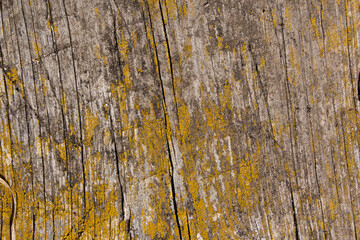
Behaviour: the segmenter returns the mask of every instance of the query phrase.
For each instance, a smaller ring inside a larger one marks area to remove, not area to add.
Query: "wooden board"
[[[273,0],[132,0],[2,0],[1,5],[0,58],[0,172],[7,180],[16,196],[17,212],[15,221],[16,239],[290,239],[360,239],[359,145],[359,99],[358,95],[360,2],[355,0],[299,0],[295,1]],[[10,239],[11,193],[7,188],[0,188],[0,239]]]

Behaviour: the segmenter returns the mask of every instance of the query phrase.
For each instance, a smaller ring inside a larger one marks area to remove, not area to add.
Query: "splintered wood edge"
[[[0,183],[8,189],[9,189],[12,195],[12,212],[10,220],[11,239],[11,240],[15,240],[16,239],[15,230],[15,225],[16,207],[16,199],[14,193],[11,188],[8,182],[5,177],[0,174]]]

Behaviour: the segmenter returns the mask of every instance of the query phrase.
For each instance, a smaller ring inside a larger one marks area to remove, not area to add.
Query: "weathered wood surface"
[[[360,2],[355,0],[222,0],[2,0],[0,11],[1,80],[0,85],[0,173],[7,178],[17,198],[16,239],[332,239],[360,239],[359,143],[359,111],[357,75],[359,71],[359,38]],[[11,192],[1,187],[0,212],[0,239],[10,239]]]

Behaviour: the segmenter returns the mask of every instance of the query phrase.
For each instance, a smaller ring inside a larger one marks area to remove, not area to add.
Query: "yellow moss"
[[[327,50],[330,52],[336,52],[341,48],[342,44],[341,36],[338,30],[338,26],[334,24],[330,21],[330,26],[331,27],[327,28],[326,32]]]
[[[185,102],[181,101],[179,105],[180,107],[178,108],[179,122],[179,127],[180,133],[182,137],[182,141],[185,141],[187,138],[188,140],[188,134],[192,133],[191,132],[191,115],[188,107]]]
[[[44,96],[46,96],[48,91],[47,80],[44,76],[41,76],[42,84],[42,88]]]
[[[107,66],[108,62],[107,64],[107,57],[105,55],[101,55],[100,51],[98,46],[95,46],[94,48],[97,59],[101,59],[105,66]]]
[[[44,137],[42,141],[44,156],[45,157],[49,156],[50,148],[51,138],[49,137]]]
[[[209,60],[209,57],[210,55],[206,47],[204,47],[204,51],[206,58],[206,60]]]
[[[65,164],[66,164],[67,159],[66,158],[66,148],[65,143],[60,143],[62,144],[56,144],[56,148],[58,151],[61,159],[64,165]]]
[[[37,155],[42,156],[42,141],[40,137],[38,137],[40,136],[36,137],[35,146],[36,144],[36,151]]]
[[[90,111],[91,110],[87,108],[86,110],[85,123],[85,139],[86,145],[90,145],[92,140],[93,134],[94,136],[95,129],[99,124],[99,118]]]
[[[38,37],[35,33],[33,34],[35,39],[34,40],[33,45],[35,52],[35,53],[38,59],[39,57],[40,59],[41,53],[41,49],[38,43],[39,39],[38,41]]]
[[[292,68],[291,71],[292,69],[296,70],[291,72],[293,72],[292,76],[289,75],[288,77],[288,81],[295,87],[297,86],[297,74],[300,74],[301,70],[300,64],[298,61],[299,57],[296,53],[295,49],[290,44],[289,48],[289,52],[290,64]]]
[[[64,91],[62,89],[61,96],[62,106],[64,113],[67,113],[68,109],[68,106],[66,102],[66,95]]]
[[[330,211],[330,215],[331,219],[335,219],[335,215],[337,211],[337,205],[338,204],[334,203],[333,198],[330,198],[328,205],[328,210]]]
[[[121,38],[122,39],[118,40],[118,43],[120,50],[122,58],[124,61],[123,69],[124,81],[127,88],[131,89],[132,87],[132,83],[130,77],[131,77],[129,63],[128,55],[127,54],[129,50],[128,46],[128,42],[126,41],[125,36],[123,31],[121,31]]]
[[[189,10],[188,10],[186,5],[186,1],[184,1],[182,9],[183,15],[185,18],[189,15]]]
[[[162,218],[159,218],[157,222],[150,221],[143,221],[143,223],[142,223],[145,227],[145,229],[144,229],[147,235],[151,237],[151,239],[155,239],[155,237],[158,239],[160,239],[164,237],[166,233],[167,229],[166,227],[167,225],[165,222],[160,220]],[[155,212],[154,214],[156,214]]]
[[[54,37],[58,37],[59,35],[58,28],[55,22],[52,22],[52,24],[49,20],[48,23],[48,28],[51,30],[53,30],[54,36]]]
[[[133,44],[134,49],[136,49],[137,39],[137,34],[135,30],[134,30],[132,34]]]
[[[291,30],[291,10],[289,6],[287,5],[285,9],[285,15],[286,27],[290,32]]]
[[[74,126],[71,124],[69,124],[69,135],[72,136],[76,136],[76,134]]]
[[[194,206],[194,207],[196,210],[196,217],[197,229],[198,233],[195,235],[199,235],[204,239],[209,239],[207,221],[206,216],[207,218],[206,208],[204,200],[200,199],[202,200],[196,200]]]
[[[272,12],[271,16],[272,14],[272,17],[273,25],[276,30],[277,26],[277,17],[275,12]]]
[[[14,88],[17,88],[20,92],[21,96],[23,96],[24,90],[23,85],[18,76],[17,69],[13,67],[12,67],[9,72],[6,72],[7,87],[8,87],[10,93],[13,94],[14,90]]]
[[[243,56],[245,63],[249,62],[248,61],[247,50],[247,44],[248,43],[244,42],[241,48],[241,52]]]
[[[176,221],[175,215],[172,213],[171,206],[168,200],[169,197],[168,193],[170,182],[169,178],[160,177],[154,177],[159,180],[163,178],[165,182],[161,182],[164,184],[159,185],[152,181],[144,186],[148,189],[152,189],[153,193],[151,194],[146,202],[146,210],[142,210],[142,224],[146,234],[153,239],[162,239],[171,231],[168,224],[166,224],[167,220],[164,216],[171,214],[172,221]],[[176,239],[178,238],[177,231],[174,231],[176,235],[174,238]]]
[[[94,8],[95,12],[97,17],[100,18],[100,14],[98,8]]]
[[[218,36],[218,48],[220,51],[223,47],[223,37],[222,36]]]
[[[185,44],[183,48],[183,52],[185,56],[185,58],[186,60],[192,56],[192,47],[191,38],[188,37]]]
[[[221,107],[221,111],[224,112],[226,107],[230,110],[233,111],[232,104],[232,96],[231,85],[227,80],[224,86],[223,93],[224,94],[220,94],[219,97]]]
[[[10,239],[10,234],[9,236],[10,231],[10,227],[9,229],[10,223],[11,212],[12,200],[12,196],[10,191],[2,185],[0,185],[0,189],[1,189],[4,191],[4,195],[1,196],[2,204],[2,206],[0,206],[0,210],[2,211],[3,219],[3,223],[2,227],[4,228],[2,232],[3,234],[2,238],[5,239]]]
[[[171,18],[174,20],[176,20],[177,12],[177,7],[176,0],[166,0],[166,3],[167,11],[170,19]],[[185,7],[186,9],[186,5],[184,2]],[[185,12],[183,11],[184,12],[184,16],[185,16]],[[163,14],[166,15],[167,17],[167,14]],[[163,10],[164,12],[164,9]]]
[[[127,93],[125,87],[121,85],[117,85],[117,86],[112,84],[111,87],[111,94],[113,98],[117,99],[117,100],[119,103],[120,112],[122,117],[121,120],[123,125],[123,129],[127,129],[130,128],[130,125],[127,113],[128,112],[127,109],[126,99]],[[121,135],[122,133],[120,132],[119,134]]]
[[[237,55],[236,50],[237,49],[233,48],[233,53],[235,61],[237,59]]]
[[[169,161],[167,158],[163,149],[162,143],[165,141],[166,136],[163,130],[162,121],[157,119],[154,111],[151,104],[149,104],[149,109],[147,110],[143,109],[142,112],[143,119],[142,117],[143,126],[139,130],[139,136],[142,140],[141,139],[142,144],[146,149],[146,151],[140,153],[146,155],[144,156],[152,166],[149,171],[154,174],[157,172],[166,172],[169,166]]]

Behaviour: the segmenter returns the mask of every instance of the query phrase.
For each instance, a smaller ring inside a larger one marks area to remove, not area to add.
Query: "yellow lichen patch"
[[[179,104],[178,110],[179,122],[179,128],[181,137],[181,141],[184,142],[187,138],[188,140],[188,135],[191,134],[191,115],[189,111],[189,109],[185,102],[181,100]]]
[[[100,52],[100,50],[98,46],[95,46],[94,48],[96,57],[98,58],[96,59],[101,59],[105,66],[107,66],[107,57],[105,55],[101,55]]]
[[[260,60],[260,67],[259,65],[260,69],[264,69],[265,65],[265,59],[263,56]]]
[[[10,191],[2,185],[0,185],[0,189],[4,191],[4,195],[0,196],[3,198],[1,198],[2,206],[0,206],[0,210],[2,211],[3,224],[2,227],[4,228],[2,232],[3,233],[2,238],[5,239],[11,239],[10,236],[10,219],[12,211],[12,196]]]
[[[176,20],[177,13],[178,9],[176,2],[176,0],[166,0],[166,4],[168,16],[174,20]],[[179,9],[180,11],[181,13],[181,9]],[[168,21],[171,19],[167,19]],[[167,14],[163,14],[166,15],[167,17]],[[164,12],[164,9],[163,10]]]
[[[15,190],[16,194],[17,206],[17,216],[21,216],[21,218],[16,218],[16,226],[22,226],[21,231],[22,229],[22,238],[25,239],[31,239],[32,235],[32,228],[31,224],[28,223],[32,221],[32,216],[31,209],[34,205],[32,204],[33,200],[32,197],[31,192],[22,191],[22,187],[23,188],[25,184],[21,183],[21,186],[17,185],[16,189]],[[21,175],[20,171],[19,171],[16,176],[17,182],[21,182],[23,179]],[[8,231],[7,227],[3,230],[3,232]],[[2,225],[8,226],[8,222],[4,222],[6,223]],[[9,238],[4,238],[7,239],[11,239]],[[25,179],[28,180],[30,179]],[[10,206],[12,205],[7,205]]]
[[[157,56],[156,49],[156,43],[151,32],[152,31],[149,25],[147,23],[146,26],[146,31],[147,37],[151,45],[151,48],[153,52],[154,63],[156,67],[156,71],[158,75],[159,73],[159,68]]]
[[[219,97],[221,109],[221,110],[223,113],[226,109],[227,108],[232,111],[233,110],[232,105],[232,96],[231,85],[227,80],[224,86],[223,93],[224,94],[220,94]]]
[[[165,154],[163,142],[164,142],[166,137],[163,128],[163,123],[161,120],[157,120],[154,112],[151,106],[149,110],[142,110],[143,120],[143,126],[139,130],[139,137],[141,137],[141,143],[139,143],[145,151],[141,151],[140,154],[143,154],[146,159],[148,159],[147,165],[148,163],[152,166],[147,170],[152,174],[159,172],[167,172],[169,165],[169,161]]]
[[[272,15],[272,20],[274,29],[278,28],[277,27],[277,16],[275,10],[272,10],[271,17]]]
[[[216,103],[210,100],[211,101],[206,101],[208,98],[207,94],[208,95],[204,90],[204,86],[203,83],[200,89],[201,90],[202,104],[202,110],[206,117],[206,123],[209,128],[215,131],[226,131],[226,123],[222,114],[222,112],[219,107]]]
[[[147,219],[142,222],[145,231],[147,235],[151,237],[151,239],[160,239],[164,237],[167,230],[168,223],[167,225],[161,218],[156,221],[155,221],[151,219]],[[155,210],[151,209],[153,208],[148,208],[148,210],[150,213],[156,215]]]
[[[291,31],[291,10],[289,6],[287,5],[285,9],[285,25],[288,30]]]
[[[1,149],[2,157],[2,161],[4,164],[5,165],[10,165],[12,157],[11,155],[12,149],[12,145],[10,135],[10,131],[9,126],[7,122],[3,120],[1,120],[1,123],[3,128],[1,132],[0,133],[0,140],[1,138],[3,148]]]
[[[325,50],[323,44],[323,40],[322,42],[320,32],[317,25],[316,17],[312,17],[311,16],[310,21],[314,34],[313,36],[315,37],[318,43],[318,45],[320,49],[320,56],[323,57]]]
[[[182,14],[182,15],[184,18],[188,17],[189,12],[188,9],[187,4],[186,6],[186,2],[185,0],[181,8],[179,9]]]
[[[192,47],[191,38],[187,38],[186,42],[183,48],[183,52],[185,56],[185,58],[186,60],[192,56]]]
[[[351,9],[349,9],[349,5],[348,1],[344,1],[346,12],[345,14],[346,20],[349,23],[347,24],[346,25],[346,42],[348,46],[350,46],[354,37],[352,36],[356,33],[354,33],[352,27],[351,29],[352,16],[351,18],[352,12],[351,14]]]
[[[53,31],[54,35],[54,37],[58,37],[59,35],[58,28],[55,22],[52,22],[48,21],[48,28]]]
[[[38,136],[36,139],[35,143],[36,147],[36,151],[37,155],[42,156],[42,141],[40,137]]]
[[[150,217],[142,222],[143,226],[144,224],[146,234],[152,238],[150,239],[155,239],[155,237],[159,239],[164,238],[169,230],[168,228],[168,224],[157,214],[159,214],[159,210],[161,211],[161,209],[156,209],[149,207],[148,210]],[[158,215],[156,218],[151,216],[155,216]]]
[[[218,48],[220,51],[223,47],[223,37],[222,36],[218,36],[217,40],[218,38]]]
[[[265,39],[268,44],[269,45],[270,45],[272,41],[270,36],[269,32],[266,32],[265,35]]]
[[[58,37],[59,35],[59,33],[57,25],[54,21],[53,23],[52,26],[53,24],[53,29],[55,37]]]
[[[38,43],[39,39],[38,41],[38,37],[34,32],[33,36],[34,34],[34,39],[33,46],[35,53],[38,59],[39,57],[40,59],[41,53],[41,49]]]
[[[111,87],[111,96],[117,100],[119,104],[120,111],[122,124],[123,124],[123,130],[126,130],[130,128],[131,127],[130,124],[127,112],[128,112],[127,109],[126,99],[127,93],[125,87],[122,85],[116,85],[112,84]],[[122,134],[120,131],[120,135]]]
[[[338,207],[336,203],[335,204],[332,198],[330,198],[328,205],[328,210],[330,211],[330,215],[331,219],[335,219],[335,217],[337,210]]]
[[[249,62],[248,59],[247,47],[247,43],[245,42],[244,42],[241,48],[241,54],[243,58],[245,63],[245,68],[244,73],[245,77],[247,75],[249,70],[248,69]]]
[[[9,72],[6,72],[7,86],[9,90],[9,91],[12,95],[14,91],[14,88],[20,91],[21,96],[23,96],[24,92],[24,88],[23,85],[18,76],[18,73],[16,68],[12,67]]]
[[[61,95],[62,107],[65,114],[68,110],[68,106],[66,102],[66,95],[64,91],[62,89]]]
[[[67,158],[66,153],[66,148],[65,143],[60,143],[62,144],[58,144],[57,143],[56,148],[58,151],[60,157],[64,165],[65,164],[66,164],[67,159],[65,158]]]
[[[47,80],[44,76],[41,76],[42,85],[42,89],[44,96],[46,96],[48,91]]]
[[[87,108],[86,110],[85,123],[85,145],[89,146],[91,143],[93,136],[95,132],[95,128],[99,125],[99,118],[90,111],[91,110]]]
[[[207,62],[209,59],[209,57],[210,55],[206,47],[204,47],[204,51],[206,58]]]
[[[129,63],[128,53],[129,49],[128,47],[128,43],[125,38],[124,33],[122,30],[121,35],[121,39],[117,41],[120,49],[120,52],[125,64],[123,65],[123,69],[124,81],[127,88],[130,89],[132,88],[132,83],[130,77],[131,77]]]
[[[137,42],[137,34],[135,30],[134,30],[132,34],[133,46],[135,50],[136,48],[137,44],[136,46]]]
[[[141,0],[140,2],[145,9],[148,5],[149,9],[152,19],[153,18],[156,20],[161,19],[160,9],[159,5],[159,1],[157,0]]]
[[[51,138],[49,137],[44,137],[42,140],[42,141],[44,156],[45,157],[49,156],[50,148]]]
[[[71,124],[69,124],[69,135],[72,136],[76,136],[76,134],[74,126]]]
[[[108,145],[111,140],[111,135],[109,129],[107,128],[104,132],[104,141],[105,145]]]
[[[206,205],[204,201],[204,200],[196,198],[195,197],[194,206],[196,213],[196,236],[200,237],[203,239],[209,239],[209,235],[208,230]]]
[[[295,70],[293,74],[293,78],[292,79],[288,79],[292,85],[293,84],[296,88],[297,82],[297,74],[300,74],[301,70],[300,64],[298,60],[300,58],[297,54],[295,49],[291,44],[289,47],[289,54],[290,64],[292,68],[293,69]]]
[[[96,14],[96,15],[99,19],[100,17],[99,9],[98,8],[94,8],[94,10]]]
[[[141,219],[142,217],[142,225],[146,235],[154,239],[164,239],[165,237],[168,239],[177,239],[179,238],[177,229],[171,229],[168,222],[169,220],[175,223],[176,219],[171,207],[169,199],[170,198],[169,193],[170,183],[169,178],[160,173],[152,178],[149,182],[145,183],[147,189],[151,189],[151,192],[149,198],[145,199],[146,208],[142,210]]]
[[[97,180],[93,187],[93,196],[94,202],[89,203],[90,206],[84,222],[80,217],[77,221],[82,224],[79,227],[84,233],[94,238],[101,236],[106,239],[112,239],[113,236],[119,236],[118,228],[113,226],[114,222],[118,224],[118,212],[115,204],[117,200],[116,197],[116,192],[114,186],[110,187],[110,184],[104,180],[104,183],[98,183],[99,179],[95,179]]]

